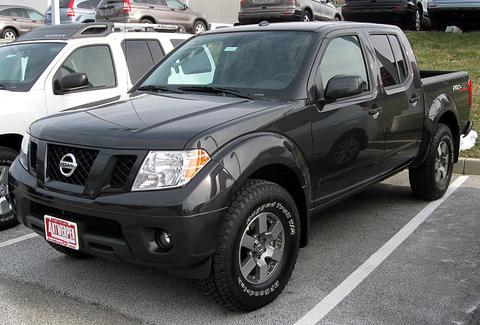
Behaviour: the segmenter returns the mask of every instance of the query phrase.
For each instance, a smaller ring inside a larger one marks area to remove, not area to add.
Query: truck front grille
[[[50,181],[57,181],[70,184],[85,186],[91,169],[98,154],[98,150],[84,149],[51,144],[48,144],[47,153],[47,179]],[[69,177],[63,175],[60,170],[60,162],[67,154],[71,154],[76,158],[77,167],[73,174]]]

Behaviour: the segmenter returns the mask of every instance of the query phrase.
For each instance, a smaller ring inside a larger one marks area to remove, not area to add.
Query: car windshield
[[[66,44],[62,43],[50,43],[13,44],[0,47],[0,89],[20,92],[25,91],[29,91],[30,89],[45,69]]]
[[[292,86],[297,78],[301,78],[300,73],[309,49],[313,43],[314,33],[299,31],[280,31],[272,32],[246,32],[207,34],[197,37],[186,43],[153,70],[140,86],[139,90],[178,91],[204,92],[209,90],[224,95],[239,95],[248,97],[285,100],[290,99]]]

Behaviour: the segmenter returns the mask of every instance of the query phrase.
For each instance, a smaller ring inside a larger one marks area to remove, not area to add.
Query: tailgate
[[[102,18],[106,18],[119,17],[123,16],[123,0],[103,0],[105,1],[101,1],[101,2],[97,8],[97,16]]]

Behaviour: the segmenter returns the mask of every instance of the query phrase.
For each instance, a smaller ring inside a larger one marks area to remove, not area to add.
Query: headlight
[[[23,167],[28,170],[29,163],[28,162],[28,152],[29,150],[31,137],[30,136],[28,133],[25,133],[25,134],[22,141],[21,147],[21,151],[19,156],[19,160]]]
[[[149,152],[142,165],[137,175],[131,191],[138,191],[157,190],[171,188],[180,187],[186,184],[207,164],[210,159],[208,153],[203,150],[198,149],[186,151],[153,151]]]

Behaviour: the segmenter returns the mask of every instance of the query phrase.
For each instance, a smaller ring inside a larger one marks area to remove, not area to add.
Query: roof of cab
[[[217,29],[212,31],[205,32],[204,34],[210,34],[249,31],[311,31],[318,32],[323,30],[332,29],[361,28],[383,28],[387,29],[398,28],[392,25],[388,25],[369,23],[343,22],[296,22],[274,23],[263,22],[259,24],[249,25],[244,25],[226,28]]]

